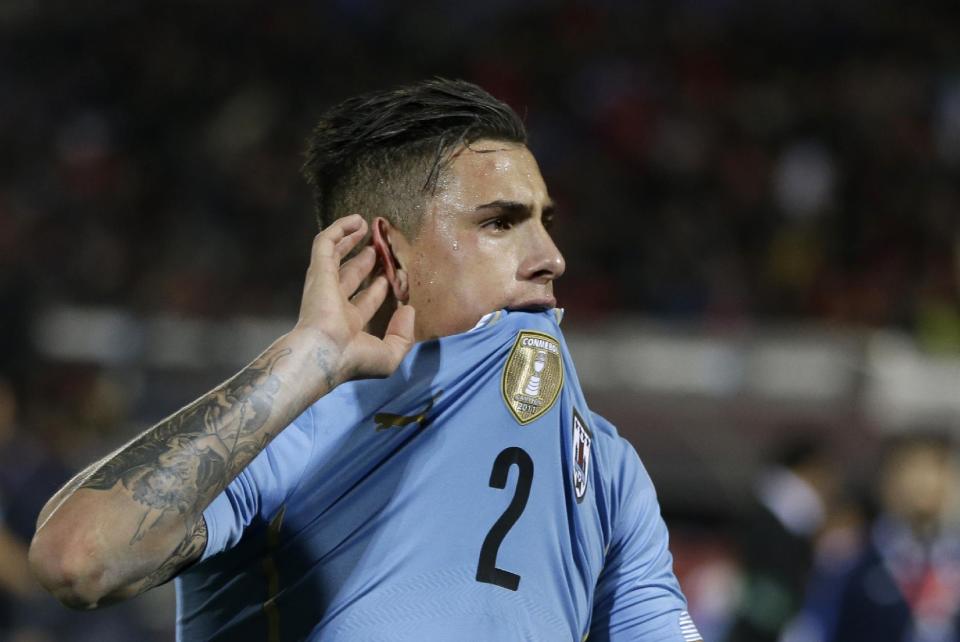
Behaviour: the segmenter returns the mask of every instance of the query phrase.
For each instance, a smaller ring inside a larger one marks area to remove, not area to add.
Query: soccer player
[[[82,472],[50,500],[39,517],[30,559],[41,582],[65,604],[87,609],[132,596],[177,576],[179,638],[183,640],[573,640],[633,640],[687,642],[700,638],[685,609],[653,487],[634,450],[605,419],[589,411],[560,329],[552,286],[566,266],[549,233],[554,209],[516,113],[481,89],[463,81],[434,80],[348,100],[329,111],[312,134],[305,172],[313,188],[322,231],[315,238],[297,324],[236,376]]]

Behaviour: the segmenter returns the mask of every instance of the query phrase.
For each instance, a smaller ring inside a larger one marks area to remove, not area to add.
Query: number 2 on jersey
[[[516,574],[496,567],[496,560],[499,548],[505,537],[524,511],[531,490],[534,467],[533,460],[527,452],[518,447],[509,447],[500,452],[494,463],[489,482],[491,488],[505,489],[510,467],[517,465],[519,472],[513,498],[505,511],[494,524],[486,536],[481,548],[476,578],[478,582],[491,583],[513,591],[517,591],[521,577]]]

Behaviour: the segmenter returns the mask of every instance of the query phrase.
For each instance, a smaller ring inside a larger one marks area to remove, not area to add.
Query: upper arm
[[[590,642],[601,641],[642,640],[672,642],[693,642],[700,637],[686,611],[686,602],[672,567],[672,557],[669,550],[667,528],[662,518],[653,485],[632,447],[622,441],[623,453],[612,481],[611,498],[616,510],[610,544],[606,553],[604,566],[596,588],[590,636]]]

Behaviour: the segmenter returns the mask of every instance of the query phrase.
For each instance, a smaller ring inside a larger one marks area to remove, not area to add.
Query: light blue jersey
[[[322,398],[282,432],[207,508],[208,543],[203,559],[178,577],[178,640],[282,641],[303,639],[341,642],[402,641],[574,641],[631,640],[683,642],[698,639],[672,568],[667,533],[652,484],[634,450],[607,421],[588,410],[555,314],[502,311],[489,315],[471,332],[416,344],[390,379],[348,382]]]

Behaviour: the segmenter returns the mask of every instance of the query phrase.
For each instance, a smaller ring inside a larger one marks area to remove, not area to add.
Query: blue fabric
[[[581,641],[595,622],[589,640],[685,640],[678,621],[686,605],[676,580],[653,486],[636,454],[609,423],[588,410],[554,312],[499,312],[471,332],[417,344],[391,378],[347,383],[321,399],[276,438],[204,512],[210,536],[203,560],[177,578],[179,640],[570,640]],[[500,387],[503,371],[520,331],[538,331],[558,340],[565,378],[558,398],[548,411],[523,426],[510,411]],[[520,576],[516,590],[477,579],[481,548],[497,524],[504,536],[494,551],[496,568]],[[574,475],[574,410],[592,433],[586,489],[578,503]],[[521,459],[529,458],[529,498],[511,525],[502,519],[521,494]],[[491,473],[499,456],[508,464],[503,488],[491,486]],[[386,428],[382,413],[408,417]]]

